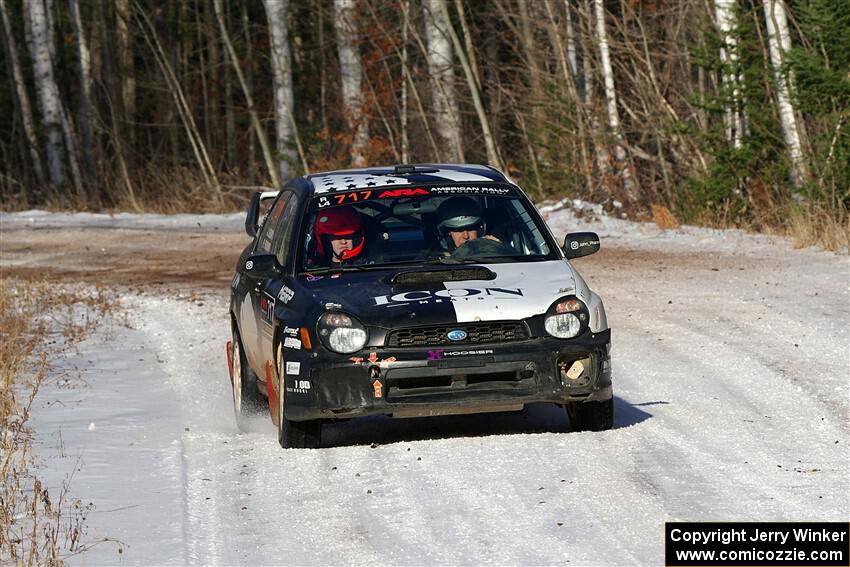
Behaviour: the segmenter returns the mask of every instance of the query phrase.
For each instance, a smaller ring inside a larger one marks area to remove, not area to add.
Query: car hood
[[[568,263],[561,260],[540,262],[485,264],[410,268],[381,271],[349,271],[331,276],[300,276],[299,281],[318,304],[335,304],[344,310],[358,316],[368,325],[392,327],[476,321],[518,320],[544,313],[557,298],[576,293],[576,277]],[[457,281],[439,281],[445,270],[447,279],[451,279],[450,272],[470,269],[489,270],[495,277]],[[413,280],[403,285],[392,282],[402,271]],[[426,272],[439,272],[436,279]]]

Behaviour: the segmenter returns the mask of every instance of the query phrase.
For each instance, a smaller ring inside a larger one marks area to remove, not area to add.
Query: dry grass
[[[666,206],[658,204],[653,204],[651,207],[653,220],[659,229],[671,229],[678,228],[680,224],[679,222],[672,213]]]
[[[850,249],[850,217],[845,216],[843,221],[835,216],[830,214],[822,209],[816,209],[808,211],[793,211],[789,216],[787,222],[786,235],[792,238],[795,247],[799,248],[811,246],[816,246],[847,254]]]
[[[92,293],[63,289],[55,284],[24,282],[20,283],[0,278],[0,380],[2,384],[0,395],[0,524],[0,565],[58,565],[71,556],[81,553],[95,543],[83,542],[85,518],[90,509],[78,500],[68,500],[68,481],[59,489],[51,492],[35,474],[32,447],[32,430],[28,423],[33,403],[44,380],[49,377],[49,357],[45,347],[50,340],[50,353],[61,352],[62,346],[72,346],[94,330],[116,307],[116,300],[100,285]]]

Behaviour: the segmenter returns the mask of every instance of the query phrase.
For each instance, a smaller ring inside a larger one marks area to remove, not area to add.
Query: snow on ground
[[[229,334],[225,294],[127,293],[123,299],[133,328],[116,327],[109,340],[92,337],[64,365],[78,368],[84,384],[44,389],[34,422],[46,468],[40,473],[57,485],[75,467],[71,493],[96,506],[88,521],[88,540],[109,536],[128,544],[122,555],[105,543],[71,563],[186,564],[558,564],[589,565],[659,564],[663,553],[663,522],[673,520],[848,520],[850,516],[850,411],[850,294],[848,257],[815,250],[794,250],[782,239],[689,227],[671,231],[605,217],[580,222],[569,209],[544,211],[559,238],[568,230],[595,230],[602,236],[603,253],[574,263],[605,300],[613,336],[613,366],[616,402],[615,430],[599,433],[573,433],[558,407],[535,405],[521,413],[400,420],[369,418],[325,427],[321,450],[280,450],[270,420],[258,420],[255,433],[238,434],[233,417],[223,348]],[[31,212],[0,216],[3,227],[31,216],[37,224],[93,223],[169,230],[202,222],[203,229],[240,231],[241,216],[182,218],[137,216],[57,215]]]

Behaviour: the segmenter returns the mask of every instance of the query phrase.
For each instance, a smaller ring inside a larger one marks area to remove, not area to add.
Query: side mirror
[[[261,253],[250,255],[246,260],[244,266],[246,275],[258,279],[268,279],[277,277],[282,273],[283,269],[274,254]]]
[[[252,237],[256,237],[259,226],[259,217],[261,197],[261,192],[255,192],[252,196],[248,206],[245,224],[245,230],[248,235]]]
[[[565,238],[563,249],[567,259],[572,259],[590,255],[600,250],[600,241],[598,235],[593,232],[569,233]]]

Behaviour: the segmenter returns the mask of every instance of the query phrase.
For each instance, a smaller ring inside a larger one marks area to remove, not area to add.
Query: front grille
[[[528,338],[528,333],[524,324],[517,321],[509,321],[507,322],[487,322],[410,328],[391,331],[388,336],[386,346],[393,347],[461,346],[475,344],[501,343],[524,340]],[[452,341],[448,339],[447,333],[460,328],[467,333],[467,337],[461,341]]]

